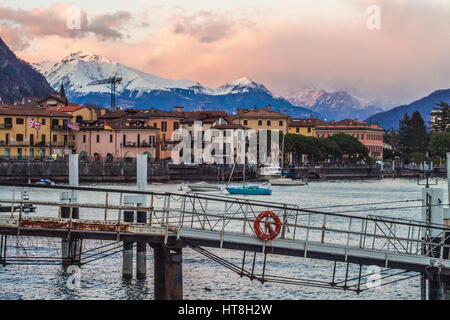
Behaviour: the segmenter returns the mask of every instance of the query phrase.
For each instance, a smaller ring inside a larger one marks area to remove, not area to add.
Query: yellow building
[[[325,124],[327,123],[316,118],[292,118],[289,122],[289,124],[288,133],[293,134],[298,134],[306,136],[315,136],[315,128],[319,125]]]
[[[73,137],[73,133],[67,127],[67,123],[71,115],[60,111],[45,109],[28,105],[15,106],[9,105],[0,105],[0,158],[42,158],[54,154],[61,156],[67,153],[71,152],[69,148],[69,142]],[[30,127],[30,120],[37,121],[40,125],[39,131]]]
[[[68,106],[54,106],[47,109],[52,110],[64,112],[70,114],[72,117],[70,121],[74,123],[82,124],[82,121],[96,121],[97,119],[97,112],[93,109],[89,108],[85,106],[81,106],[70,102]]]
[[[234,117],[233,122],[234,123],[257,131],[262,130],[277,130],[282,131],[285,135],[288,131],[289,116],[280,112],[271,110],[271,106],[264,108],[257,108],[255,107],[251,109],[238,109],[238,115]]]

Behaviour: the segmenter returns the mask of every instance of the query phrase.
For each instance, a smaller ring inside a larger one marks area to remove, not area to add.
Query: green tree
[[[328,137],[327,139],[329,139],[337,144],[342,152],[342,155],[347,155],[350,160],[364,159],[368,156],[369,152],[367,148],[357,139],[350,135],[342,133]]]
[[[411,154],[415,152],[423,152],[427,150],[429,140],[429,136],[425,124],[425,122],[418,111],[416,111],[412,114],[411,119],[406,113],[403,119],[399,123],[399,128],[398,132],[400,145],[400,149],[404,157],[410,158]]]
[[[450,151],[450,132],[446,131],[442,132],[434,132],[431,134],[430,145],[430,153],[434,156],[436,156],[440,158],[444,158],[446,155],[446,153]]]

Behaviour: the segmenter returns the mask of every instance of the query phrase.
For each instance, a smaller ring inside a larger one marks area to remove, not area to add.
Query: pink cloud
[[[330,10],[322,12],[315,7],[315,16],[310,12],[304,13],[298,21],[277,16],[266,19],[258,17],[256,21],[235,18],[217,12],[201,13],[171,17],[166,24],[142,41],[134,42],[128,39],[113,37],[100,44],[90,33],[71,39],[60,34],[36,38],[30,42],[32,46],[19,52],[23,58],[34,61],[42,59],[44,55],[53,60],[59,59],[71,52],[80,50],[93,51],[140,70],[164,77],[177,79],[184,78],[198,81],[207,86],[216,87],[228,81],[244,76],[248,76],[263,83],[277,93],[286,94],[297,89],[306,83],[321,86],[351,88],[365,96],[378,97],[394,104],[418,98],[436,89],[450,87],[448,58],[450,54],[450,27],[448,22],[449,6],[442,7],[418,2],[367,1],[348,1],[351,6],[345,6],[343,12]],[[382,20],[381,30],[368,30],[366,26],[366,7],[374,2],[381,6]],[[33,34],[46,33],[45,27]],[[108,25],[112,30],[116,26]]]

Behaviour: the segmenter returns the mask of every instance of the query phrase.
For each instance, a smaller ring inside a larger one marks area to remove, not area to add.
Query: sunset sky
[[[31,62],[46,60],[56,61],[75,51],[94,52],[145,72],[172,79],[190,79],[213,88],[235,79],[246,76],[265,85],[276,94],[289,95],[307,86],[329,90],[345,89],[358,96],[379,101],[385,107],[413,101],[438,89],[450,88],[450,0],[284,0],[280,1],[256,0],[177,0],[152,1],[144,0],[88,0],[65,2],[46,0],[1,0],[0,5],[0,35],[19,57]],[[370,15],[366,10],[372,4],[381,8],[381,29],[369,30],[366,23]],[[67,29],[67,21],[71,13],[68,9],[74,5],[81,10],[81,30]]]

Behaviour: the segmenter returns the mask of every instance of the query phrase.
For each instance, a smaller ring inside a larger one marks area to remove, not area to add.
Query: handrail
[[[280,210],[285,210],[286,208],[285,204],[277,205],[264,201],[250,200],[246,199],[223,196],[202,195],[186,193],[160,192],[123,189],[99,188],[64,185],[47,185],[25,184],[16,184],[12,185],[6,182],[0,182],[0,186],[24,188],[36,188],[40,189],[65,190],[101,192],[117,193],[143,195],[184,197],[203,200],[220,201],[227,203],[231,203],[255,206],[263,206],[269,209]],[[308,209],[302,209],[293,204],[286,204],[294,207],[290,210],[305,213],[322,215],[323,214],[330,216],[348,218],[354,218],[367,221],[379,221],[379,219],[374,217],[366,216],[351,215],[347,214],[321,211]],[[420,227],[425,227],[430,226],[436,229],[449,231],[450,227],[443,224],[429,224],[417,220],[411,223],[398,221],[396,224],[401,225]]]

